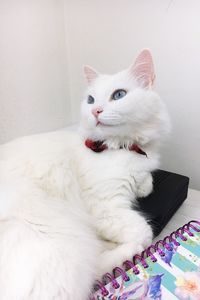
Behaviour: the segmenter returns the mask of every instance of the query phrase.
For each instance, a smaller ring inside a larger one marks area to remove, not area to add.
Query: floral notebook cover
[[[154,299],[159,300],[163,299],[168,300],[182,299],[189,300],[200,300],[200,221],[191,221],[163,240],[158,242],[154,245],[152,245],[141,254],[134,257],[133,261],[126,261],[124,264],[126,271],[118,267],[115,268],[115,275],[107,273],[104,277],[104,282],[97,282],[98,290],[91,296],[90,300],[149,300]]]

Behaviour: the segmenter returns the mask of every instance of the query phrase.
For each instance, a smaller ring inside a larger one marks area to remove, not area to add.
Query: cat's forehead
[[[135,86],[134,80],[130,77],[127,71],[124,71],[111,75],[100,74],[88,88],[88,93],[98,96],[99,95],[105,95],[109,94],[118,89],[127,89],[134,88]]]

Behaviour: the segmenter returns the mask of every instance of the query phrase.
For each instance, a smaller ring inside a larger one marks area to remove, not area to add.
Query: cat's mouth
[[[104,127],[104,124],[102,122],[98,121],[97,120],[96,126],[103,125]]]
[[[96,126],[96,127],[99,126],[114,126],[110,124],[105,124],[99,121],[97,121]]]

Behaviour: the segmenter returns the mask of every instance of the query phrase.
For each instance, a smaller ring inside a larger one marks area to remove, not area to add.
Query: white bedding
[[[186,223],[192,220],[200,220],[200,191],[189,189],[188,193],[188,197],[175,214],[163,230],[159,236],[154,239],[154,242],[160,239],[162,239],[167,235],[168,235],[173,231],[180,227]]]

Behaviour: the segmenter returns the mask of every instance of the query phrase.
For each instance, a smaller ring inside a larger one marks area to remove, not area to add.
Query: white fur
[[[157,168],[159,160],[158,147],[163,136],[169,129],[168,117],[164,105],[156,93],[151,90],[139,87],[127,70],[114,75],[99,75],[93,77],[82,105],[81,136],[75,133],[61,131],[21,138],[0,146],[0,300],[7,300],[72,300],[86,300],[96,275],[112,269],[117,263],[121,264],[124,260],[141,251],[152,241],[152,231],[145,218],[131,208],[132,203],[139,196],[147,196],[152,190],[152,178],[150,172]],[[84,138],[90,138],[96,140],[103,140],[109,149],[98,154],[85,147]],[[121,88],[128,90],[126,98],[116,101],[110,101],[110,96],[114,90]],[[98,119],[105,125],[97,125],[96,120],[90,110],[96,105],[103,107],[103,112]],[[147,157],[126,149],[135,142],[147,153]],[[95,97],[95,104],[89,105],[86,100],[89,93]],[[113,249],[106,248],[102,249],[104,244],[101,240],[113,242]]]
[[[65,133],[53,133],[45,135],[23,138],[12,142],[0,148],[0,157],[4,159],[0,163],[0,272],[0,300],[6,300],[39,299],[43,300],[60,299],[67,300],[86,299],[91,288],[93,280],[96,275],[96,258],[99,252],[97,240],[92,229],[91,221],[82,204],[79,191],[75,177],[72,172],[72,163],[69,157],[68,144],[67,139],[71,137]]]
[[[103,239],[115,242],[115,248],[111,251],[105,249],[100,266],[102,271],[111,270],[118,261],[119,265],[132,254],[140,252],[151,242],[152,232],[144,217],[130,208],[137,197],[146,197],[152,190],[152,179],[151,172],[159,166],[159,147],[163,139],[170,130],[170,121],[165,106],[158,95],[153,91],[152,86],[155,76],[152,58],[149,50],[143,50],[133,65],[128,69],[113,75],[102,75],[87,66],[85,72],[88,83],[88,88],[81,106],[82,116],[80,130],[81,135],[85,138],[103,141],[107,145],[108,150],[99,154],[91,153],[88,161],[84,160],[85,166],[88,170],[82,178],[87,188],[82,187],[83,198],[90,207],[91,214],[95,216],[96,221],[95,225],[98,233]],[[112,93],[119,89],[127,91],[126,97],[118,100],[112,100]],[[146,156],[127,150],[132,144],[136,144],[148,155]],[[90,112],[96,107],[102,111],[97,118]],[[93,104],[87,104],[88,94],[96,100]],[[86,166],[90,161],[90,169]],[[143,79],[145,77],[145,85]]]

